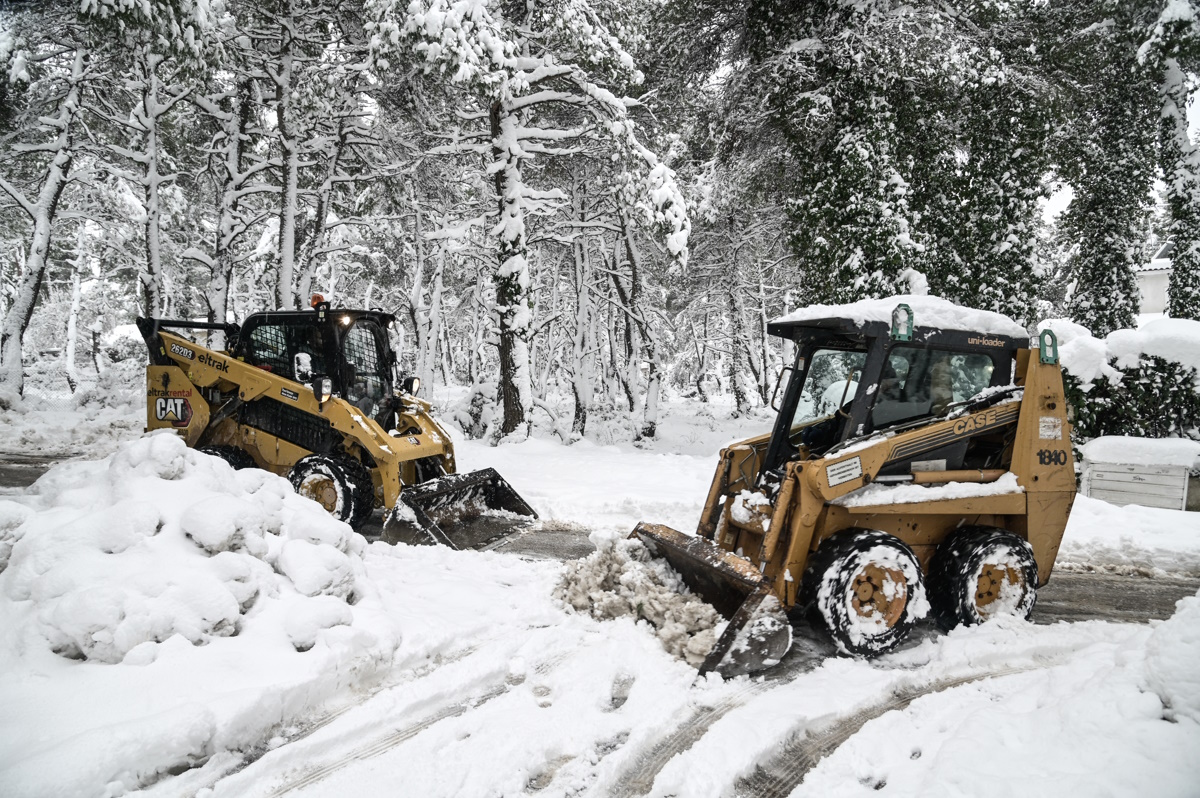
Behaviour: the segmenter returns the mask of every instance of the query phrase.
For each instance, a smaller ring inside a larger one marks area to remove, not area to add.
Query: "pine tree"
[[[1181,0],[1173,0],[1159,16],[1140,52],[1143,59],[1157,70],[1161,97],[1160,162],[1163,173],[1170,221],[1169,234],[1173,243],[1168,310],[1171,317],[1200,319],[1200,148],[1188,135],[1187,102],[1194,89],[1194,74],[1200,67],[1200,19],[1194,6]]]
[[[1105,1],[1064,4],[1064,12],[1047,47],[1047,57],[1056,63],[1066,116],[1056,143],[1060,173],[1074,190],[1074,198],[1061,219],[1062,231],[1070,246],[1068,311],[1071,317],[1101,337],[1116,329],[1135,327],[1139,301],[1136,272],[1149,254],[1145,251],[1154,167],[1158,108],[1152,71],[1138,62],[1137,53],[1147,4]]]

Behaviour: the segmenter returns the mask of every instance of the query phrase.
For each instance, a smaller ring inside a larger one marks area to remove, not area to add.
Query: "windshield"
[[[803,426],[818,419],[829,417],[852,400],[856,392],[860,373],[866,358],[866,352],[861,352],[827,349],[817,349],[809,357],[808,370],[790,424],[791,429]]]
[[[990,385],[994,367],[991,357],[983,354],[966,354],[908,346],[897,346],[892,349],[880,378],[879,393],[872,414],[873,428],[880,428],[944,412],[950,404],[968,399]]]

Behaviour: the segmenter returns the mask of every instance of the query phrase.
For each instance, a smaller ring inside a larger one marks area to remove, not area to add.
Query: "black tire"
[[[939,625],[947,630],[959,625],[975,625],[1001,614],[1028,619],[1036,602],[1038,570],[1032,549],[1028,542],[1008,530],[983,526],[969,526],[957,529],[940,544],[931,563],[928,580],[932,613]]]
[[[349,456],[338,457],[338,462],[342,465],[355,488],[354,497],[355,501],[354,514],[349,523],[357,531],[368,521],[372,514],[375,504],[375,492],[370,471],[366,466],[359,461]]]
[[[356,529],[370,516],[374,502],[374,491],[369,471],[359,462],[347,456],[315,454],[300,459],[289,472],[289,480],[297,492],[317,501],[334,517],[349,524]]]
[[[250,454],[234,446],[226,445],[199,447],[197,451],[222,459],[236,470],[258,467]]]
[[[810,558],[801,585],[801,605],[807,609],[810,618],[827,633],[839,650],[855,656],[870,657],[885,653],[899,644],[907,635],[915,622],[928,611],[923,578],[919,562],[910,548],[897,537],[878,530],[846,530],[827,539]]]

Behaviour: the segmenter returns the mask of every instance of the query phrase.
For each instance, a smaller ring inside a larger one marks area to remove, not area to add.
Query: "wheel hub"
[[[978,578],[975,593],[975,602],[977,611],[982,618],[987,618],[995,608],[994,604],[1001,596],[1004,591],[1011,586],[1022,586],[1024,581],[1021,574],[1010,565],[991,563],[984,563]]]
[[[852,606],[859,615],[866,618],[881,616],[889,629],[901,620],[907,601],[907,583],[902,571],[874,563],[866,565],[856,576],[851,588],[853,592]]]
[[[327,512],[332,513],[336,511],[338,498],[336,486],[330,477],[317,475],[305,479],[301,486],[299,493],[308,498],[312,499],[321,505]]]

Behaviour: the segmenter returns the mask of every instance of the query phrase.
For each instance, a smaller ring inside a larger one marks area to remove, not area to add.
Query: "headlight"
[[[416,396],[420,390],[421,382],[418,377],[406,377],[401,384],[401,391],[406,394]]]

